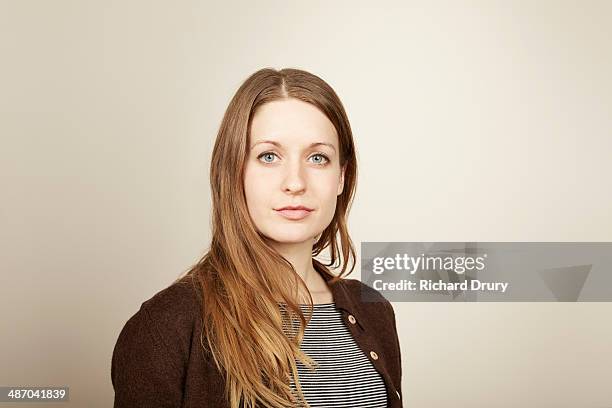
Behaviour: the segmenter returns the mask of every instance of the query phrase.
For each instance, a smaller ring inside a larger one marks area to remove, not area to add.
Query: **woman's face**
[[[312,242],[330,223],[335,212],[337,196],[342,193],[344,181],[344,169],[340,169],[338,136],[332,122],[315,106],[294,98],[266,103],[259,107],[252,119],[244,181],[245,192],[249,213],[258,231],[271,240],[282,243]],[[280,210],[289,206],[303,206],[311,210]]]

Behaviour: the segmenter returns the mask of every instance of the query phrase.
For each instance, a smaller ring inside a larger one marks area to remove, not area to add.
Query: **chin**
[[[302,237],[298,238],[288,237],[279,237],[277,238],[270,238],[274,241],[283,244],[298,244],[302,243],[306,241],[312,241],[312,238],[306,238]]]
[[[303,232],[295,233],[280,232],[276,233],[266,234],[267,238],[279,243],[286,244],[295,244],[302,243],[306,241],[313,242],[313,237],[317,235],[311,234],[307,234]]]

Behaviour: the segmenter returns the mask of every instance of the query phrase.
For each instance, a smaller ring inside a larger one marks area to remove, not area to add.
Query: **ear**
[[[344,184],[346,164],[341,168],[341,172],[340,179],[338,187],[337,194],[338,195],[342,194],[344,186]]]

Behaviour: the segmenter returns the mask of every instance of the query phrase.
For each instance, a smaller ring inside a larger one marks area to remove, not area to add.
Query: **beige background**
[[[264,66],[304,68],[321,76],[336,89],[349,113],[359,153],[360,177],[350,225],[355,243],[370,241],[612,241],[611,136],[612,122],[612,1],[477,1],[356,3],[352,1],[271,2],[121,1],[14,0],[0,2],[0,85],[1,285],[0,385],[69,385],[73,407],[111,407],[110,357],[120,328],[144,301],[163,288],[200,257],[209,240],[208,164],[216,130],[231,96],[247,75]],[[517,303],[427,304],[395,303],[403,357],[405,407],[612,407],[611,303]]]

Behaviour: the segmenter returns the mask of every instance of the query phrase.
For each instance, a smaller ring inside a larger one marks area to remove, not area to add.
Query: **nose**
[[[301,193],[306,189],[306,183],[304,175],[304,170],[299,162],[294,162],[286,166],[286,172],[283,181],[282,189],[285,192],[294,194]]]

